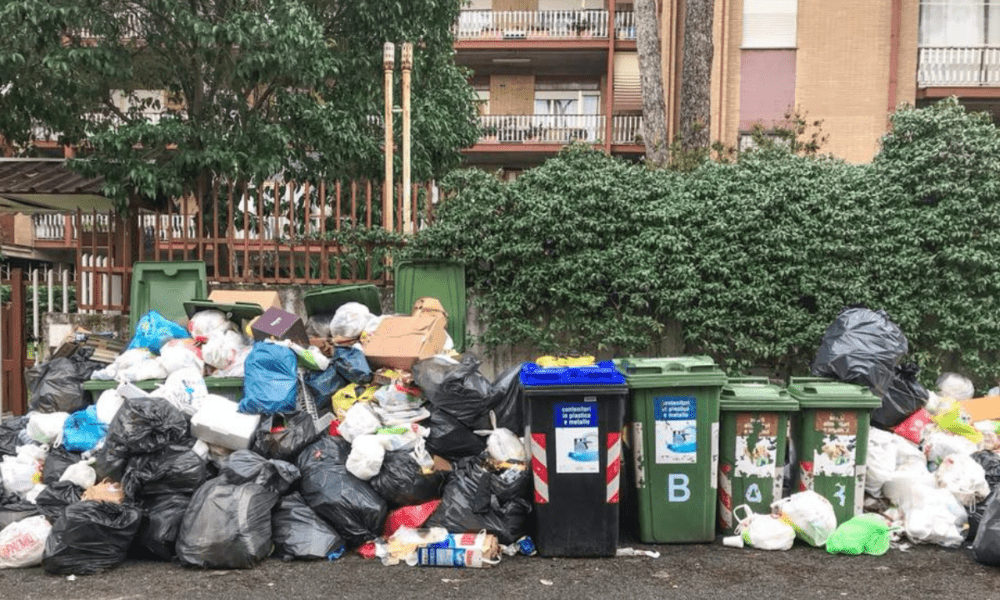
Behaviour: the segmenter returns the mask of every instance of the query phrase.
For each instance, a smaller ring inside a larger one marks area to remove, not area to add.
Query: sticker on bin
[[[599,473],[601,469],[599,461],[598,408],[594,403],[561,403],[554,406],[556,465],[556,473]]]
[[[777,465],[777,440],[778,416],[774,413],[765,413],[759,414],[741,413],[736,416],[735,465],[735,476],[758,477],[774,477]]]
[[[814,449],[813,472],[815,476],[832,476],[855,477],[855,458],[857,442],[857,414],[852,412],[826,411],[816,411],[815,422],[815,431],[824,433],[822,447]]]
[[[654,400],[655,434],[655,463],[660,464],[684,464],[697,462],[697,435],[696,398],[692,396],[658,396]]]

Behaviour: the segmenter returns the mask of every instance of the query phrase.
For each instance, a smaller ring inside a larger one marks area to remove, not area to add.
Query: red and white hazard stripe
[[[617,504],[619,499],[621,460],[621,433],[616,431],[607,434],[607,459],[606,480],[607,484],[606,503],[611,504]]]
[[[547,467],[546,446],[546,437],[544,433],[531,433],[531,459],[534,482],[534,499],[536,504],[544,504],[549,502],[548,471]]]

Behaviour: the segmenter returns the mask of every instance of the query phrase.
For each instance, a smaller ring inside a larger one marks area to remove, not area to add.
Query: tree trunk
[[[669,158],[667,136],[663,76],[661,61],[661,46],[659,20],[656,0],[635,0],[633,9],[636,27],[636,36],[643,106],[643,137],[646,148],[646,157],[649,162],[657,166],[665,166]]]
[[[714,52],[713,41],[714,0],[685,0],[685,7],[680,109],[679,113],[681,141],[683,148],[687,150],[709,147],[710,142],[711,72]]]

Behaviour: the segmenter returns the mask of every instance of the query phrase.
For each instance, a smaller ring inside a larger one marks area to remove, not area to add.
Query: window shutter
[[[743,18],[743,39],[742,48],[747,49],[784,48],[796,48],[797,18],[797,0],[745,0]]]
[[[615,53],[614,76],[614,111],[617,112],[642,110],[642,98],[638,57],[637,53],[623,53]]]

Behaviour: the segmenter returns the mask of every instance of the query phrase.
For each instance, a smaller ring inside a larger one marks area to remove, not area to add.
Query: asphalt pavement
[[[658,559],[643,557],[588,559],[506,557],[499,566],[482,569],[467,569],[389,566],[350,554],[334,562],[283,562],[272,559],[249,571],[189,569],[171,563],[131,561],[99,575],[71,577],[47,575],[41,568],[0,571],[0,599],[9,600],[109,600],[175,598],[225,600],[296,600],[322,598],[436,599],[441,598],[571,598],[575,600],[620,598],[697,599],[743,598],[776,599],[896,598],[910,600],[930,598],[959,598],[977,600],[1000,598],[1000,569],[976,564],[968,548],[950,549],[922,545],[905,551],[893,549],[883,556],[833,556],[820,549],[799,545],[786,552],[727,548],[719,544],[630,546],[662,552]]]

